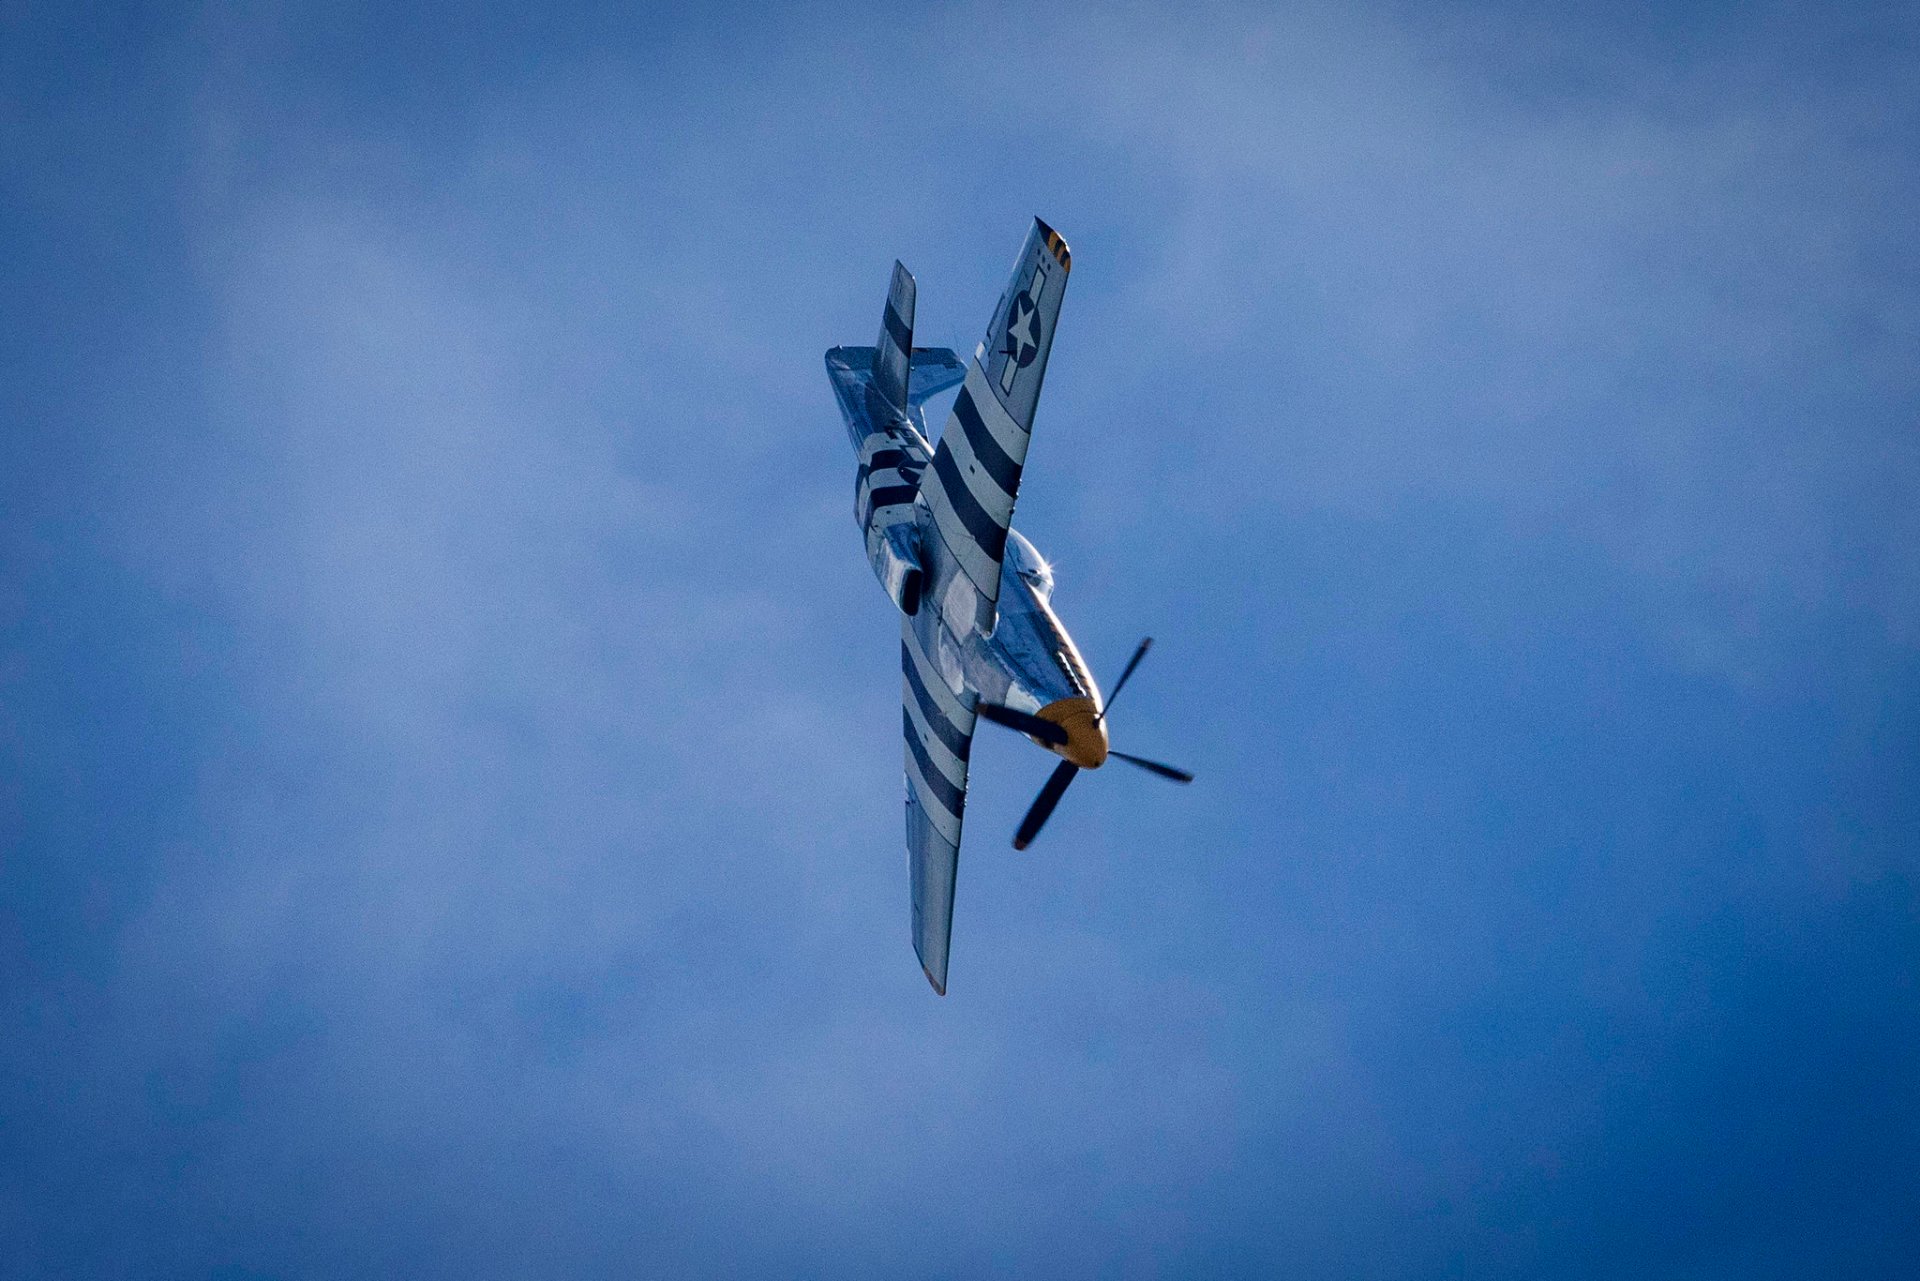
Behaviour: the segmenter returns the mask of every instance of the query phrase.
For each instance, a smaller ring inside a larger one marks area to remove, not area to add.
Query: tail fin
[[[904,412],[908,405],[907,394],[911,359],[916,290],[914,278],[900,262],[896,261],[873,362],[872,375],[874,389],[890,403]]]

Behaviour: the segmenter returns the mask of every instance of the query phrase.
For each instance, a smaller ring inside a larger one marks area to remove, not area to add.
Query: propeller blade
[[[1013,847],[1018,850],[1025,850],[1045,823],[1070,783],[1079,771],[1079,767],[1070,762],[1062,762],[1048,779],[1021,823],[1013,839]]]
[[[976,710],[979,715],[991,721],[1026,734],[1052,745],[1065,745],[1068,741],[1068,735],[1064,728],[1053,722],[1011,708],[982,701],[976,703]]]
[[[1095,722],[1097,724],[1102,721],[1116,698],[1152,645],[1152,638],[1148,637],[1143,639],[1130,659],[1111,691],[1106,697],[1105,704]]]
[[[1110,749],[1108,755],[1179,783],[1191,783],[1195,776],[1183,770],[1136,756]]]

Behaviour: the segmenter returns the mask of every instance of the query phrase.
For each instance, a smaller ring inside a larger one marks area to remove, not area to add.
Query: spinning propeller
[[[1081,768],[1070,759],[1058,765],[1043,787],[1021,823],[1013,839],[1014,848],[1024,850],[1038,833]],[[982,702],[975,707],[979,715],[996,723],[1018,730],[1052,746],[1067,744],[1068,734],[1061,726],[1051,721],[1006,707]],[[1141,757],[1109,749],[1106,754],[1164,778],[1184,784],[1193,781],[1193,775],[1186,771]],[[1153,640],[1149,637],[1142,641],[1129,660],[1094,722],[1098,726],[1150,648]]]

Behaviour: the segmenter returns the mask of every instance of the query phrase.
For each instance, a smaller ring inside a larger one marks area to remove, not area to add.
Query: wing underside
[[[910,869],[913,942],[927,978],[937,993],[945,995],[955,886],[971,744],[976,719],[972,706],[954,695],[927,654],[912,617],[902,617],[903,718],[906,794],[906,830]],[[924,626],[931,617],[924,610],[919,617]]]
[[[956,877],[977,693],[967,686],[954,655],[961,645],[993,631],[1000,573],[1034,416],[1069,269],[1068,247],[1054,231],[1036,218],[983,342],[965,368],[964,380],[930,464],[921,473],[915,506],[928,585],[916,614],[903,618],[902,643],[907,835],[912,887],[912,930],[916,951],[935,992],[946,993]],[[945,374],[945,387],[962,378],[956,360]]]
[[[1019,489],[1035,414],[1069,270],[1069,251],[1057,233],[1036,218],[982,343],[973,356],[922,485],[922,531],[936,564],[930,568],[933,594],[955,636],[993,630],[1001,563]]]

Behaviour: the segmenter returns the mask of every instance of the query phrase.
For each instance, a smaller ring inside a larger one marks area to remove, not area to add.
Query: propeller
[[[1063,727],[1051,721],[1005,706],[977,701],[975,709],[979,715],[989,720],[1024,733],[1051,745],[1063,745],[1068,742],[1068,734]]]
[[[1192,782],[1195,777],[1192,773],[1167,765],[1129,754],[1110,749],[1107,755],[1124,761],[1155,774],[1183,784]]]
[[[1021,823],[1013,839],[1013,847],[1017,850],[1024,850],[1045,823],[1067,788],[1079,771],[1079,767],[1070,761],[1062,761],[1049,778]]]
[[[1048,779],[1022,821],[1013,839],[1013,848],[1025,850],[1044,825],[1081,768],[1070,761],[1063,761]],[[1108,755],[1175,782],[1190,783],[1194,776],[1189,772],[1144,758],[1108,749]],[[1152,638],[1143,639],[1127,663],[1095,721],[1096,726],[1102,721],[1151,646]],[[1001,717],[1011,710],[982,704],[979,712],[989,718],[1021,730],[1024,726]],[[1011,713],[1015,716],[1052,726],[1038,718]]]
[[[1104,720],[1106,714],[1152,645],[1152,637],[1145,637],[1132,655],[1115,684],[1095,722],[1097,724]]]

